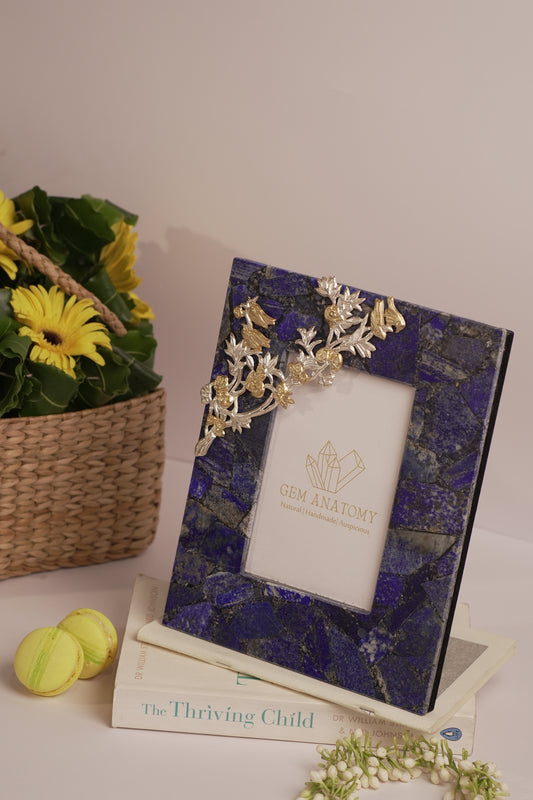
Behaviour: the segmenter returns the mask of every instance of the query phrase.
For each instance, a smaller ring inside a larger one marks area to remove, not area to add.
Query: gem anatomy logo
[[[306,464],[306,469],[310,482],[314,488],[334,493],[339,491],[365,470],[365,466],[361,458],[355,450],[350,451],[339,460],[336,450],[328,440],[319,452],[316,460],[311,455],[307,455]]]

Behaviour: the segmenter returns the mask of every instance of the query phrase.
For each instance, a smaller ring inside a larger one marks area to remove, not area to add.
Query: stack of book
[[[470,630],[468,606],[458,605],[442,678],[437,711],[422,717],[391,707],[386,718],[336,705],[324,700],[226,669],[142,640],[151,638],[164,628],[160,624],[168,589],[167,582],[139,574],[136,579],[116,673],[112,719],[112,726],[118,727],[331,744],[360,727],[385,745],[408,730],[446,739],[454,751],[473,750],[476,710],[475,689],[481,683],[487,657],[503,660],[508,656],[511,642]],[[458,692],[465,692],[465,674],[469,674],[472,690],[457,711],[446,718],[442,708],[458,706]]]

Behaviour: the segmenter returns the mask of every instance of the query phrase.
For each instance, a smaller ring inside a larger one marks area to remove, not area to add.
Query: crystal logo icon
[[[317,460],[308,454],[306,461],[306,470],[312,486],[317,489],[335,493],[339,491],[365,470],[365,465],[357,452],[353,449],[339,460],[335,449],[329,439],[319,452]]]

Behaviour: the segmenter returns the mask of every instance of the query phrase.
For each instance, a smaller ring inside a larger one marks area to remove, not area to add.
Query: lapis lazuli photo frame
[[[513,332],[339,284],[334,277],[315,278],[236,258],[231,271],[211,379],[200,391],[206,405],[162,624],[190,636],[290,672],[292,688],[298,675],[422,715],[434,706],[512,339]],[[332,392],[340,375],[345,384],[339,395],[340,413],[327,411],[326,419],[337,425],[333,444],[321,418],[315,418],[309,392]],[[276,461],[273,454],[289,436],[276,433],[276,420],[281,417],[285,426],[299,403],[311,409],[285,455]],[[363,583],[372,562],[377,565],[363,596],[350,589]],[[304,450],[289,464],[301,438]],[[371,553],[364,550],[370,540],[377,541]],[[364,439],[375,406],[377,416]],[[371,494],[382,482],[384,494]],[[287,480],[279,471],[295,470]],[[344,588],[335,596],[343,573]],[[383,421],[389,426],[381,437]]]

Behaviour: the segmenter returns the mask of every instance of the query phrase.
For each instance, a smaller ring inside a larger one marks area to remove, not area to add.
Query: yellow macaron
[[[111,621],[102,613],[93,609],[81,608],[68,614],[58,625],[60,629],[67,632],[78,640],[82,648],[84,656],[84,665],[79,676],[81,680],[91,678],[103,671],[113,662],[117,649],[117,633]]]
[[[15,672],[20,682],[33,693],[42,696],[52,696],[60,694],[70,687],[80,676],[84,663],[84,657],[82,648],[77,640],[66,631],[55,627],[43,627],[30,632],[22,641],[17,649],[14,659]]]

